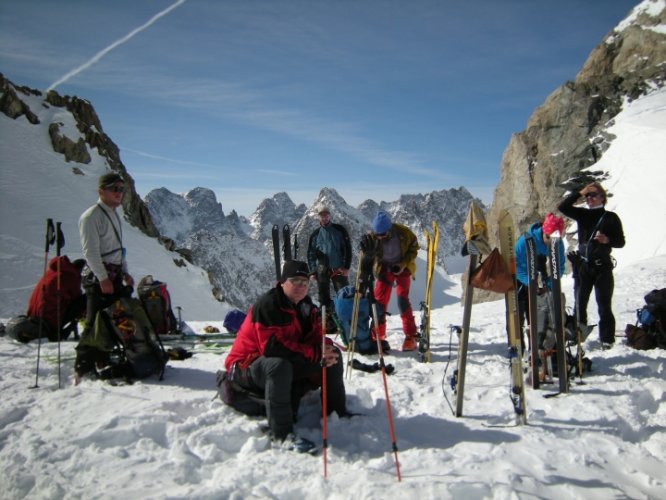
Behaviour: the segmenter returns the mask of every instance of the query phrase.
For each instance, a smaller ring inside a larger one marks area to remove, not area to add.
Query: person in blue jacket
[[[331,299],[330,289],[331,283],[336,293],[341,289],[349,285],[349,276],[352,254],[351,241],[347,229],[340,224],[331,222],[330,215],[330,208],[324,204],[318,208],[319,226],[311,234],[308,241],[307,260],[311,274],[311,279],[317,281],[320,306],[326,305],[332,312],[333,303]]]
[[[537,271],[541,273],[540,288],[537,293],[541,295],[546,288],[551,289],[551,284],[547,269],[547,261],[551,236],[556,233],[563,237],[564,229],[564,219],[552,213],[548,213],[542,222],[538,222],[531,225],[525,234],[521,235],[515,245],[516,269],[516,275],[518,290],[518,308],[521,330],[522,332],[526,317],[529,325],[528,308],[528,282],[527,251],[525,239],[528,233],[534,238],[537,255]],[[564,274],[565,266],[564,244],[560,241],[558,250],[560,254],[560,275]],[[525,348],[524,337],[521,332],[521,344],[524,352]]]

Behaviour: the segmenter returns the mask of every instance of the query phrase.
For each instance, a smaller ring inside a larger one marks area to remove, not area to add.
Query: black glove
[[[362,251],[363,251],[365,255],[371,256],[375,255],[377,248],[378,243],[376,239],[371,236],[370,234],[366,234],[361,238],[360,247]]]

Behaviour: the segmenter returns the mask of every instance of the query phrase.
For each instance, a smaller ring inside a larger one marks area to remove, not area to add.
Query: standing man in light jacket
[[[98,182],[98,201],[84,212],[79,219],[79,230],[82,249],[89,271],[84,275],[83,284],[87,299],[87,307],[85,327],[82,336],[82,340],[92,333],[98,311],[107,307],[126,292],[126,287],[134,286],[134,280],[127,270],[126,251],[123,245],[121,219],[116,209],[121,205],[125,184],[120,174],[113,172],[102,175]],[[84,354],[86,350],[77,348],[77,358],[75,366],[77,377],[94,369],[94,360]]]

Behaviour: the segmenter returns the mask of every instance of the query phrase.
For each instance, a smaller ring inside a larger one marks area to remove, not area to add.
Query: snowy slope
[[[44,108],[39,97],[24,97],[43,122],[39,125],[31,125],[23,116],[14,121],[0,113],[0,136],[2,140],[0,151],[0,262],[3,283],[0,287],[0,317],[14,316],[25,312],[29,295],[43,271],[45,220],[50,217],[55,221],[61,221],[66,243],[62,252],[74,259],[82,256],[78,232],[78,219],[81,213],[97,200],[96,180],[106,169],[105,161],[93,149],[91,165],[65,163],[63,155],[53,152],[47,129],[49,122],[58,121],[64,123],[63,133],[74,140],[80,135],[70,113],[58,108]],[[174,304],[182,306],[185,317],[203,319],[222,319],[228,307],[214,300],[206,274],[194,265],[181,268],[174,265],[174,259],[181,259],[180,255],[171,252],[126,223],[123,227],[123,238],[128,251],[128,260],[130,271],[137,281],[144,275],[151,274],[157,279],[168,283]],[[82,171],[85,175],[75,175],[73,167]]]
[[[43,344],[39,389],[28,389],[35,381],[36,344],[23,345],[0,338],[0,471],[0,499],[33,498],[287,498],[291,499],[346,498],[551,498],[555,499],[664,498],[666,461],[666,359],[661,350],[641,352],[626,347],[621,336],[613,349],[602,351],[595,331],[584,345],[594,367],[581,386],[574,381],[569,394],[547,399],[542,396],[551,389],[527,390],[528,426],[513,427],[502,300],[473,306],[464,418],[454,418],[446,400],[452,396],[447,384],[457,357],[457,340],[448,327],[461,321],[459,277],[441,277],[433,292],[442,305],[433,312],[433,361],[428,364],[417,363],[415,354],[393,352],[386,358],[397,370],[388,380],[403,481],[397,483],[380,375],[357,372],[346,382],[350,410],[364,414],[348,420],[329,418],[329,478],[322,477],[322,458],[270,450],[260,427],[264,420],[244,417],[214,399],[214,372],[221,367],[225,352],[210,352],[197,345],[193,359],[171,362],[163,382],[150,379],[119,388],[88,380],[76,387],[71,384],[74,343],[62,343],[64,387],[57,389],[56,344]],[[663,192],[666,176],[663,170],[666,92],[661,91],[627,105],[612,127],[618,137],[601,160],[611,176],[612,204],[626,225],[627,248],[618,253],[614,306],[619,331],[632,321],[646,291],[666,286],[666,263]],[[44,213],[67,222],[68,245],[75,246],[74,219],[92,200],[85,197],[94,191],[90,177],[73,178],[59,158],[37,151],[27,164],[2,147],[2,236],[3,301],[11,300],[11,288],[29,288],[41,269],[41,229]],[[178,288],[194,270],[167,277],[188,314],[189,325],[199,332],[208,324],[220,326],[221,316],[196,303],[206,298],[195,287]],[[132,267],[161,277],[169,257],[155,251],[150,263],[135,256],[155,245],[133,232],[128,243]],[[302,403],[296,431],[308,438],[321,443],[318,394],[310,394]],[[5,127],[0,132],[11,144],[34,139],[27,127]],[[399,317],[389,317],[389,340],[394,347],[401,344]],[[590,322],[597,322],[594,299],[590,303]],[[563,286],[571,304],[571,281],[567,277]],[[30,266],[32,275],[18,270]],[[646,217],[652,224],[639,226]]]

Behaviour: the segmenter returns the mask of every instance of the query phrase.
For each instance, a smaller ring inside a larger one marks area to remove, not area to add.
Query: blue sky
[[[264,198],[285,190],[295,202],[311,204],[322,187],[333,187],[353,206],[367,199],[390,201],[405,193],[419,193],[464,186],[488,203],[499,177],[499,163],[512,133],[523,130],[531,113],[554,89],[574,77],[596,44],[640,2],[620,0],[489,0],[467,2],[443,0],[274,0],[113,0],[0,0],[0,71],[17,84],[81,97],[92,101],[106,132],[116,143],[141,195],[161,186],[180,193],[199,186],[214,189],[227,214],[233,209],[248,216]]]

